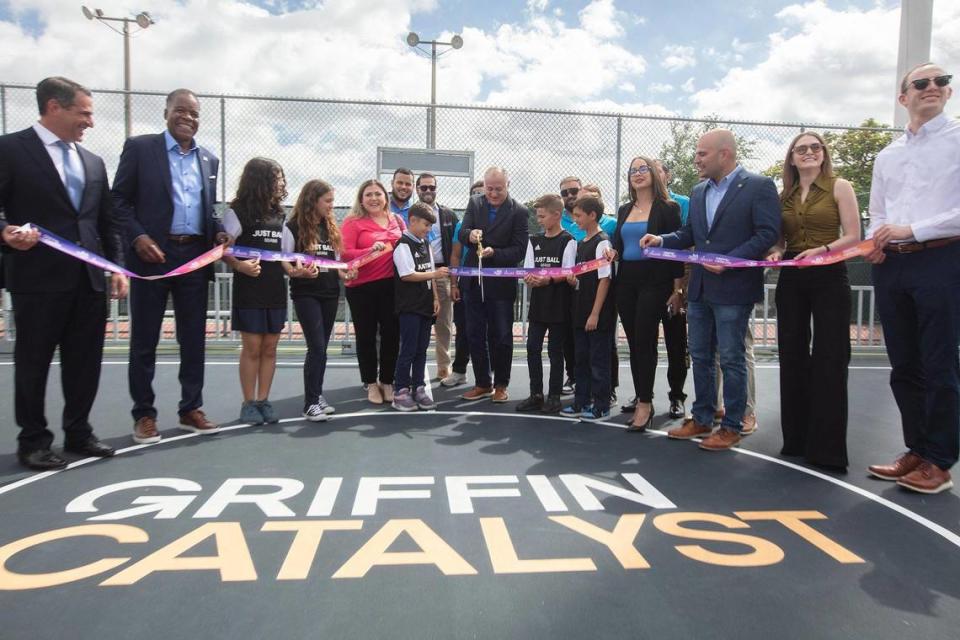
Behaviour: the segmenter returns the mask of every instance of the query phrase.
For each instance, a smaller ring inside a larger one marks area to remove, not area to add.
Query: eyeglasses
[[[949,85],[952,79],[952,75],[942,75],[932,78],[922,78],[911,81],[909,84],[919,91],[925,90],[929,85],[932,80],[936,86],[941,88]]]
[[[576,196],[580,193],[580,188],[570,188],[568,189],[562,189],[560,192],[561,197],[565,198],[568,197]]]
[[[416,188],[421,191],[433,192],[437,189],[436,185],[421,185]]]
[[[642,166],[629,168],[628,173],[629,176],[632,176],[636,174],[642,174],[640,175],[646,174],[650,172],[650,167],[645,165]]]
[[[805,144],[796,146],[793,148],[793,152],[798,155],[804,155],[810,152],[815,154],[820,152],[824,149],[824,145],[817,143],[813,143],[808,145]]]

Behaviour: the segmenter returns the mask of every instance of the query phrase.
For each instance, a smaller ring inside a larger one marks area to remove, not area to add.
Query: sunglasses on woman
[[[921,91],[925,90],[929,85],[931,81],[938,87],[942,88],[949,85],[952,79],[952,75],[943,75],[932,78],[921,78],[909,82],[916,90]]]
[[[813,143],[808,145],[807,144],[795,146],[793,149],[793,152],[799,155],[804,155],[810,152],[814,153],[814,154],[818,153],[824,149],[824,145],[817,143]]]

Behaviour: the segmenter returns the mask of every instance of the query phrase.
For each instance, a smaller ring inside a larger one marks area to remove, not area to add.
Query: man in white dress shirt
[[[875,250],[866,258],[873,263],[873,280],[891,368],[890,385],[900,411],[907,452],[891,464],[869,466],[870,474],[922,493],[937,493],[953,487],[949,470],[957,461],[960,442],[960,364],[957,351],[960,333],[960,122],[942,113],[951,93],[949,73],[934,63],[926,63],[913,68],[902,80],[899,101],[908,111],[910,119],[905,132],[878,155],[874,166],[870,205],[871,224],[866,236],[875,240]]]

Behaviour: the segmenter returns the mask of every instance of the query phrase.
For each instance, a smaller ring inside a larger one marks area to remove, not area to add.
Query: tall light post
[[[454,49],[461,49],[464,43],[463,38],[459,35],[454,35],[449,42],[442,42],[434,40],[425,41],[420,39],[419,34],[410,31],[406,39],[407,45],[422,50],[419,45],[430,44],[431,68],[431,91],[430,108],[428,114],[427,148],[436,149],[436,74],[438,53],[437,46],[448,46]]]
[[[135,22],[142,30],[147,28],[155,22],[147,12],[141,12],[132,18],[126,17],[106,17],[101,9],[90,9],[82,5],[83,15],[89,20],[96,20],[102,23],[111,22],[123,22],[122,31],[117,31],[123,36],[124,50],[124,108],[125,134],[128,139],[131,135],[131,99],[130,95],[131,81],[130,47],[129,43],[130,37],[130,23]]]

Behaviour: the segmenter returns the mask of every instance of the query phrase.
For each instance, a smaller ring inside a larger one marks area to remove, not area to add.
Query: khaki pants
[[[441,278],[432,281],[438,295],[440,307],[435,326],[435,353],[438,370],[450,371],[451,361],[449,353],[452,329],[453,302],[450,296],[451,286],[449,278]]]

